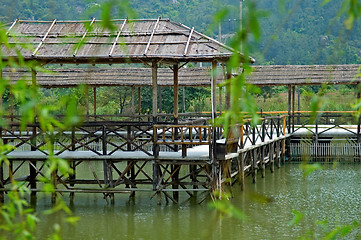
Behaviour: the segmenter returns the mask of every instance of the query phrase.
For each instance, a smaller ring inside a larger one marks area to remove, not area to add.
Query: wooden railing
[[[156,146],[163,145],[168,147],[174,151],[177,151],[177,146],[181,145],[182,149],[182,156],[185,157],[186,153],[187,147],[190,147],[198,145],[211,145],[212,139],[212,127],[209,125],[200,125],[196,126],[182,125],[154,125],[153,128],[154,138],[154,142]]]

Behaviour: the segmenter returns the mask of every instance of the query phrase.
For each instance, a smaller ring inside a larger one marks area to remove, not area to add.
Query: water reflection
[[[86,240],[95,239],[177,239],[182,240],[191,239],[290,239],[298,237],[306,233],[310,229],[317,233],[323,231],[314,221],[319,220],[328,220],[328,226],[331,228],[339,224],[349,224],[354,220],[361,221],[361,190],[360,186],[361,178],[361,166],[357,164],[340,164],[335,168],[330,164],[324,165],[324,169],[313,173],[303,180],[303,176],[298,164],[289,164],[278,169],[272,174],[267,168],[266,177],[262,179],[260,174],[256,184],[252,184],[252,179],[248,176],[245,191],[241,192],[240,187],[236,184],[233,189],[234,196],[231,202],[247,214],[248,221],[228,218],[209,209],[206,203],[200,204],[196,203],[204,196],[189,200],[186,195],[180,200],[181,204],[176,205],[169,203],[158,206],[155,200],[150,198],[150,193],[137,193],[134,199],[129,199],[128,195],[116,195],[115,206],[107,205],[101,194],[77,194],[72,209],[74,214],[81,217],[81,221],[74,227],[64,221],[64,214],[59,213],[48,216],[42,216],[37,232],[39,239],[43,239],[51,234],[51,226],[57,223],[61,225],[63,239],[82,239]],[[288,225],[293,216],[291,210],[297,210],[305,214],[305,219],[300,226]],[[50,207],[50,197],[38,196],[37,211]]]

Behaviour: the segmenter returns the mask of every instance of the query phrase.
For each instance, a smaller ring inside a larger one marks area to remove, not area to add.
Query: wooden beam
[[[42,45],[44,41],[45,41],[51,30],[54,26],[56,23],[56,19],[54,19],[51,25],[46,33],[39,44],[38,45],[37,47],[32,54],[32,56],[35,56],[38,51]]]
[[[158,95],[157,74],[157,69],[158,67],[156,62],[153,62],[152,65],[152,102],[153,122],[156,122],[157,120],[158,105],[157,103],[158,99]]]
[[[109,56],[112,56],[114,50],[116,45],[123,30],[128,19],[129,18],[126,18],[123,23],[116,37],[114,43],[113,41],[112,47],[109,53]]]
[[[155,24],[150,37],[148,41],[147,45],[144,52],[144,56],[145,54],[146,56],[149,49],[151,42],[151,41],[158,26],[159,22],[161,18],[160,16],[159,16],[156,23]]]

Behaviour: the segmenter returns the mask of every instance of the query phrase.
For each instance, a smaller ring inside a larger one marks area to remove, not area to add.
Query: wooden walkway
[[[244,177],[248,172],[253,174],[254,181],[256,181],[257,169],[261,169],[263,177],[266,163],[271,163],[271,172],[275,162],[278,167],[284,161],[286,140],[291,136],[285,133],[286,129],[286,116],[264,118],[262,124],[255,126],[245,123],[231,130],[237,132],[232,136],[222,136],[222,128],[214,128],[208,125],[175,125],[143,123],[117,122],[104,122],[84,123],[81,127],[65,131],[58,131],[51,134],[40,131],[37,125],[30,126],[31,131],[20,131],[18,125],[14,124],[7,129],[3,129],[2,138],[4,142],[14,146],[14,150],[6,154],[11,163],[8,173],[2,168],[1,190],[6,191],[10,182],[10,173],[15,179],[26,182],[34,193],[40,191],[42,183],[40,178],[47,175],[49,152],[44,150],[45,140],[52,136],[55,151],[54,156],[68,161],[74,172],[68,177],[64,177],[59,170],[54,178],[57,192],[70,192],[72,197],[77,193],[99,192],[114,202],[114,193],[128,193],[132,195],[137,191],[153,191],[160,202],[162,193],[167,201],[178,202],[180,191],[192,196],[200,191],[208,193],[212,191],[219,190],[236,179],[240,179],[244,184]]]

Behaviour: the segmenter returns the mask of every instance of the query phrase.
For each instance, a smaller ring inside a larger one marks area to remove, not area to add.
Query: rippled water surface
[[[246,190],[242,193],[238,185],[234,186],[232,203],[247,215],[247,219],[241,220],[221,216],[209,208],[207,203],[197,204],[204,196],[200,195],[195,199],[188,199],[185,193],[181,193],[181,203],[177,205],[171,203],[167,204],[163,201],[159,207],[155,198],[151,199],[151,193],[137,193],[135,200],[129,200],[128,195],[116,195],[115,206],[107,205],[101,194],[77,194],[72,209],[74,214],[82,218],[77,225],[73,226],[63,221],[63,215],[59,214],[47,216],[41,216],[41,222],[37,230],[38,239],[44,239],[51,233],[53,224],[60,221],[63,239],[82,239],[86,240],[95,239],[182,239],[294,239],[311,232],[318,240],[325,230],[316,222],[320,220],[328,221],[325,225],[330,230],[336,226],[350,224],[354,221],[361,222],[361,164],[339,164],[335,166],[328,164],[322,165],[323,170],[315,171],[305,178],[299,164],[288,164],[278,169],[272,174],[267,171],[265,179],[258,176],[257,184],[252,184],[249,176],[247,179]],[[38,212],[49,206],[50,199],[39,196],[37,207]],[[290,224],[295,209],[305,216],[297,226]],[[355,229],[347,239],[361,239],[361,233],[360,229]],[[67,196],[63,196],[65,200],[69,203]]]

